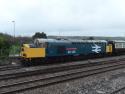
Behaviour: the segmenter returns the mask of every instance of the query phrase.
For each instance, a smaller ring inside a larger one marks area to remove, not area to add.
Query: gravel
[[[84,78],[82,78],[70,81],[63,83],[58,84],[46,87],[43,87],[27,91],[18,93],[19,94],[109,94],[113,91],[120,88],[125,86],[125,69],[120,69],[118,70],[112,71],[101,74],[96,74],[98,75],[91,76]],[[125,94],[125,91],[120,91],[122,92],[118,93],[119,94]]]
[[[91,76],[84,78],[82,78],[70,81],[63,83],[58,84],[45,87],[43,87],[27,91],[18,93],[19,94],[109,94],[113,91],[120,88],[125,86],[125,69],[120,69],[118,70],[112,71],[101,74],[96,74],[98,75]],[[42,68],[40,67],[34,67],[36,68],[31,67],[29,68],[24,68],[20,70],[23,71],[21,70],[26,71],[30,71],[34,69],[35,70],[39,68]],[[15,81],[11,80],[9,80],[5,82],[3,81],[1,81],[1,85],[7,83],[5,84],[9,84],[6,82],[10,82],[11,81],[12,83]],[[118,93],[119,94],[125,94],[125,91],[120,91],[122,92]],[[28,80],[28,77],[25,77],[21,80]],[[18,72],[17,70],[13,70],[12,73],[17,72]],[[35,76],[31,76],[31,79],[34,79],[35,77]],[[43,78],[40,76],[36,76],[36,79],[37,77],[39,78]],[[89,61],[94,62],[93,60],[89,60]],[[46,68],[46,66],[42,67],[45,68]],[[20,81],[20,79],[16,80],[19,81]],[[1,74],[4,72],[0,73]],[[69,64],[71,64],[70,62]],[[5,71],[4,73],[6,73]]]

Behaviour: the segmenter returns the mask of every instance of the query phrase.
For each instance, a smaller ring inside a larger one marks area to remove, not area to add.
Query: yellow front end
[[[41,58],[45,57],[45,48],[30,48],[28,44],[24,44],[21,50],[21,57],[28,59],[27,58],[31,59],[34,58]]]
[[[106,53],[112,53],[112,44],[110,44],[106,46]]]

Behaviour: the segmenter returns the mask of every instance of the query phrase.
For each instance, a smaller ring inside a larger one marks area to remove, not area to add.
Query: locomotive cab
[[[21,48],[21,56],[22,60],[25,64],[25,62],[29,63],[27,62],[33,62],[35,60],[39,59],[43,59],[45,56],[45,49],[44,45],[46,44],[41,44],[41,47],[36,46],[38,45],[32,44],[23,44]]]

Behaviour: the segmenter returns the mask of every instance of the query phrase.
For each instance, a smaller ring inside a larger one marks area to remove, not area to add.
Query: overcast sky
[[[86,36],[125,36],[125,0],[0,0],[0,32],[8,33],[9,34],[13,35],[13,25],[12,21],[14,20],[16,23],[16,36],[20,35],[25,36],[30,36],[34,34],[36,32],[44,32],[48,34],[46,35],[57,35]]]

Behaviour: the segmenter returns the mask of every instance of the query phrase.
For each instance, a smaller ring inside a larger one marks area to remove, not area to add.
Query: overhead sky
[[[12,21],[15,21],[16,36],[20,35],[23,36],[31,36],[36,32],[44,32],[48,34],[46,35],[58,35],[85,36],[125,36],[125,0],[0,0],[0,32],[7,33],[13,35],[13,25]]]

